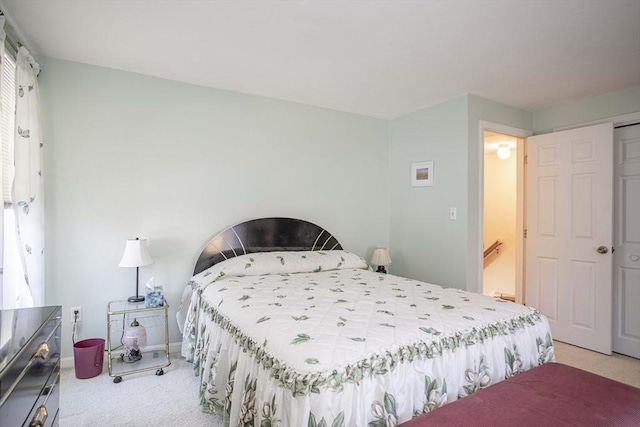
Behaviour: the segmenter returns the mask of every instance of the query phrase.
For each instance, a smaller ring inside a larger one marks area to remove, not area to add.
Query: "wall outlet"
[[[79,305],[75,307],[71,307],[70,311],[71,317],[71,323],[77,322],[81,322],[82,320],[82,309]]]

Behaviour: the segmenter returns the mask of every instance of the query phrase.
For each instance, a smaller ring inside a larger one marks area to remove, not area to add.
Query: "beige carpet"
[[[590,372],[624,383],[640,388],[640,360],[630,357],[614,353],[612,356],[602,354],[560,342],[554,340],[554,345],[557,362],[563,363]]]
[[[201,412],[198,397],[198,379],[192,375],[191,364],[186,362],[179,354],[171,354],[172,365],[164,369],[164,375],[158,376],[152,371],[123,377],[123,381],[117,384],[113,384],[113,378],[108,376],[106,364],[102,375],[88,379],[77,379],[73,368],[61,369],[60,418],[59,427],[131,427],[188,426],[192,427],[207,426],[217,427],[222,425],[221,418]]]
[[[106,365],[102,375],[90,379],[78,380],[72,367],[61,371],[60,427],[83,427],[88,426],[130,427],[185,426],[195,427],[204,426],[222,426],[221,419],[215,416],[201,413],[198,401],[198,379],[192,375],[191,364],[187,363],[177,354],[172,354],[172,365],[165,369],[165,376],[155,376],[153,371],[124,377],[122,383],[114,384],[106,371]],[[586,350],[559,342],[555,342],[556,361],[601,375],[640,388],[640,360],[616,354],[608,356]]]

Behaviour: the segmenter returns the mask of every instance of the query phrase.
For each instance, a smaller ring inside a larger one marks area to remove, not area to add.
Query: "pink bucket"
[[[74,344],[74,361],[76,378],[81,379],[91,378],[102,374],[103,366],[104,350],[105,340],[100,338],[93,338],[80,341]]]

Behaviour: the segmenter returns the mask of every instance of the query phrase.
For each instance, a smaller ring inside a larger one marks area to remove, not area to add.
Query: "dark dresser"
[[[58,425],[60,367],[61,306],[49,306],[6,310],[0,310],[0,427],[46,427]]]

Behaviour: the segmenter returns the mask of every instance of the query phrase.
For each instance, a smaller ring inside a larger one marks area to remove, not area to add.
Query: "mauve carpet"
[[[489,387],[403,424],[402,427],[454,426],[529,427],[564,426],[585,427],[635,427],[640,425],[640,389],[560,363],[547,363]]]

